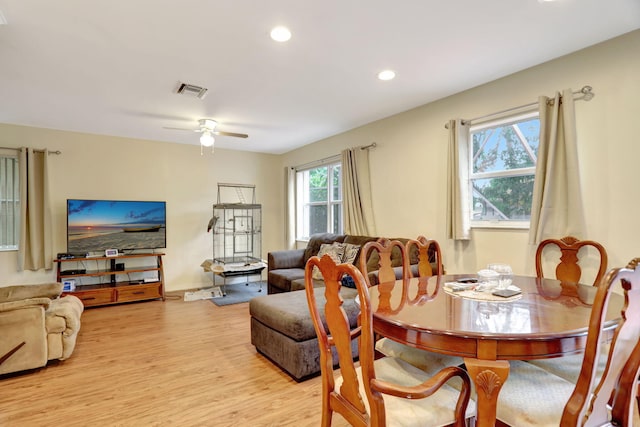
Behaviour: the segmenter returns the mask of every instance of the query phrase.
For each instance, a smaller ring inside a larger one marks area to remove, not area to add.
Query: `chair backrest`
[[[400,251],[400,256],[402,271],[401,278],[409,278],[409,262],[404,244],[397,240],[391,240],[384,238],[374,241],[368,242],[362,247],[360,258],[360,269],[367,285],[371,286],[369,278],[369,272],[367,268],[367,260],[372,251],[377,251],[379,257],[378,268],[378,283],[390,282],[397,280],[396,273],[392,261],[393,250]]]
[[[412,239],[407,242],[406,247],[406,253],[411,254],[414,247],[417,249],[418,258],[417,271],[417,275],[413,275],[413,270],[410,269],[410,273],[411,277],[430,277],[434,275],[434,270],[431,262],[432,254],[434,255],[436,267],[435,270],[435,274],[439,276],[444,273],[441,251],[439,244],[436,240],[428,239],[423,236],[419,236],[414,240]]]
[[[637,380],[640,368],[640,258],[635,258],[624,268],[612,269],[599,284],[591,315],[584,358],[579,378],[572,394],[564,409],[561,426],[597,426],[610,424],[625,426],[632,425],[637,387]],[[615,330],[610,346],[606,367],[598,384],[594,387],[597,374],[598,358],[603,340],[601,336],[612,288],[618,281],[621,285],[625,296],[625,303],[621,311],[621,319]]]
[[[566,236],[560,239],[546,239],[539,244],[536,251],[536,271],[537,277],[545,277],[543,271],[543,250],[549,245],[555,245],[560,248],[561,254],[560,261],[556,268],[556,279],[566,283],[576,284],[580,282],[582,271],[579,265],[578,253],[580,249],[586,246],[594,247],[599,253],[600,257],[600,264],[599,269],[594,281],[594,285],[598,284],[606,272],[608,260],[607,252],[600,243],[590,240],[580,240],[571,236]]]
[[[313,257],[308,260],[305,270],[305,286],[307,299],[320,347],[320,360],[323,394],[323,403],[322,426],[330,425],[332,411],[338,412],[353,425],[370,426],[370,418],[362,396],[359,390],[360,385],[351,351],[351,342],[358,337],[362,340],[359,353],[360,365],[364,369],[374,362],[372,322],[362,319],[371,315],[368,287],[361,272],[351,264],[337,264],[326,254],[323,258]],[[342,306],[343,300],[340,295],[341,281],[344,274],[353,277],[358,292],[360,308],[360,319],[358,328],[351,330],[346,312]],[[343,380],[340,388],[336,391],[333,368],[334,364],[332,346],[336,349],[340,370]],[[311,275],[314,267],[318,267],[323,276],[325,287],[314,288]],[[315,293],[324,289],[325,302],[324,309],[324,316],[328,330],[325,327]],[[384,414],[384,403],[381,397],[373,404],[379,404]]]

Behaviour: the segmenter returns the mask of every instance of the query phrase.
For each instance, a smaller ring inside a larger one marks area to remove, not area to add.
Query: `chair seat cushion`
[[[405,399],[383,394],[387,419],[387,426],[442,426],[452,424],[454,420],[454,410],[459,394],[458,390],[446,384],[433,395],[423,399]],[[427,373],[399,359],[391,357],[384,357],[373,362],[377,378],[392,383],[405,386],[417,385],[431,378],[432,374]],[[360,392],[369,413],[369,406],[362,381],[362,374],[359,367],[357,371],[360,387]],[[476,403],[470,399],[467,409],[466,418],[473,417],[476,413]],[[335,384],[336,390],[342,383],[342,377],[337,377]]]
[[[583,352],[565,356],[559,358],[532,360],[528,362],[568,381],[575,384],[577,382],[582,366],[584,356]],[[596,377],[598,380],[602,375],[606,366],[607,356],[610,349],[610,343],[605,343],[602,346],[598,361]]]
[[[497,405],[497,419],[512,426],[524,427],[531,426],[550,426],[559,427],[564,407],[575,387],[573,383],[550,373],[539,367],[525,361],[511,361],[509,375],[500,392]]]
[[[446,367],[453,366],[461,366],[464,362],[461,357],[451,356],[423,350],[399,343],[388,338],[381,338],[376,343],[376,350],[386,356],[398,358],[432,375]]]

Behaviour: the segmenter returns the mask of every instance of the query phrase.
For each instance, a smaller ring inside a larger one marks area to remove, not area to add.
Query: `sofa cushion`
[[[305,288],[305,278],[303,277],[304,278],[296,279],[291,281],[291,291],[304,290]],[[324,287],[325,285],[324,280],[320,279],[321,280],[312,279],[313,287],[315,288],[320,287]]]
[[[318,234],[313,234],[308,242],[305,250],[304,261],[305,265],[309,258],[317,255],[319,251],[322,244],[330,244],[336,242],[342,243],[345,237],[344,235],[340,235],[331,233],[322,233]]]
[[[288,291],[292,290],[291,285],[292,281],[299,279],[304,279],[305,272],[303,268],[290,268],[286,269],[278,269],[272,270],[268,272],[268,279],[269,285],[275,287],[284,291]]]
[[[250,315],[271,328],[278,331],[296,341],[303,341],[317,337],[315,331],[308,306],[305,289],[286,293],[266,295],[252,298],[249,304]],[[352,328],[357,327],[357,316],[359,312],[359,308],[354,299],[357,294],[356,289],[342,288],[341,292],[344,302],[343,306],[347,314]],[[324,288],[317,288],[316,293],[316,299],[318,307],[322,311],[326,301],[324,297]],[[328,328],[323,316],[324,328]]]
[[[346,235],[344,241],[344,243],[355,245],[362,247],[366,243],[372,241],[376,241],[379,237],[364,236],[350,235]],[[377,253],[375,251],[370,253],[367,263],[367,271],[376,270],[378,269],[378,262],[379,258]],[[361,249],[353,263],[355,266],[359,267],[359,260],[362,253]]]

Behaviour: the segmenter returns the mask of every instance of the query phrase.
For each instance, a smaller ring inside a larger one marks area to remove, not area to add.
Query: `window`
[[[540,122],[536,112],[470,127],[470,168],[469,172],[471,207],[470,212],[471,226],[482,227],[499,227],[528,228],[530,219],[537,154],[538,150]]]
[[[342,233],[342,188],[341,165],[340,161],[318,167],[297,171],[296,177],[297,207],[296,211],[297,223],[296,233],[298,240],[306,240],[312,235],[318,233]]]
[[[0,155],[0,251],[14,250],[18,250],[19,234],[20,201],[18,160],[17,157]]]

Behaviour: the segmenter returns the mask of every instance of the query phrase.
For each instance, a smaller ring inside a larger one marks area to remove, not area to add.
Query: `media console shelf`
[[[71,291],[64,291],[63,294],[72,294],[81,299],[85,307],[97,306],[161,298],[165,301],[163,264],[162,259],[163,253],[135,253],[108,257],[104,256],[94,257],[59,259],[54,260],[57,264],[57,282],[63,282],[71,279],[75,280],[75,289]],[[143,276],[149,272],[156,272],[153,278],[132,279],[131,275]],[[150,263],[153,259],[153,265],[140,265],[141,261]],[[83,279],[92,283],[82,283]],[[95,265],[95,269],[86,268]],[[129,267],[125,261],[129,261]]]

